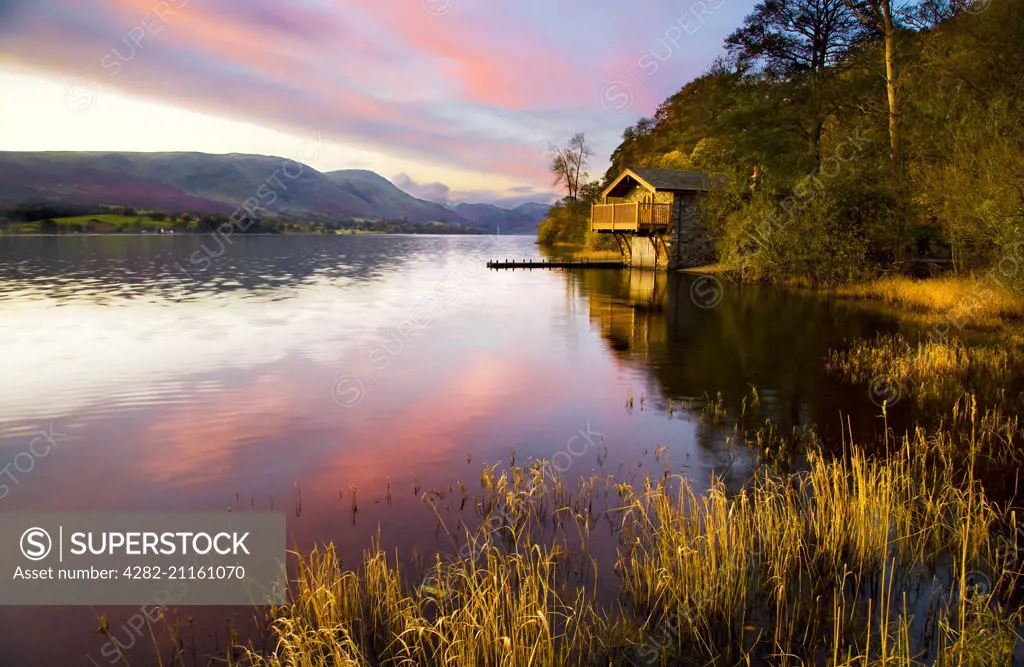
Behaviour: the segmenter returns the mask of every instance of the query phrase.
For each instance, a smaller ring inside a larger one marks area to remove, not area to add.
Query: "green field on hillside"
[[[112,226],[121,226],[128,228],[135,226],[140,226],[145,229],[173,228],[173,219],[154,220],[149,214],[141,214],[134,216],[130,216],[115,214],[98,214],[59,218],[53,219],[57,224],[63,226],[73,226],[78,223],[84,227],[91,223],[96,224],[101,223]]]
[[[147,212],[132,216],[105,213],[98,214],[56,218],[51,219],[55,226],[51,226],[45,221],[37,221],[10,224],[10,231],[14,233],[51,232],[58,233],[95,232],[99,233],[123,231],[127,232],[144,231],[156,231],[160,229],[171,229],[175,226],[173,219],[155,220]]]

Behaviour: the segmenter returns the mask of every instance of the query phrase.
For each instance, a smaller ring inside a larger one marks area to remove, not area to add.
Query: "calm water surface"
[[[433,515],[412,490],[464,485],[478,494],[481,465],[510,459],[553,458],[581,430],[604,442],[606,458],[576,441],[566,475],[661,473],[655,447],[667,445],[671,468],[705,486],[714,471],[738,485],[753,466],[751,453],[726,444],[731,425],[707,426],[698,420],[703,397],[721,391],[733,418],[753,385],[761,395],[759,418],[775,418],[786,428],[814,423],[825,433],[838,434],[841,413],[851,415],[855,430],[877,429],[880,420],[863,387],[843,385],[822,371],[828,348],[894,326],[890,322],[817,299],[762,288],[718,288],[707,279],[628,271],[487,271],[482,262],[491,257],[536,257],[533,239],[524,237],[318,236],[239,238],[203,272],[188,263],[203,236],[0,238],[0,468],[12,463],[41,429],[54,432],[58,446],[11,482],[0,510],[286,511],[290,544],[299,549],[334,540],[349,565],[380,531],[382,544],[408,554],[443,549]],[[146,664],[147,643],[121,627],[137,609],[1,608],[0,661],[3,665],[113,665],[105,639],[94,632],[98,613],[107,613],[132,665]],[[195,626],[185,633],[186,652],[198,656],[224,648],[229,623],[245,629],[251,609],[185,609]],[[347,489],[358,488],[359,513],[351,514]]]

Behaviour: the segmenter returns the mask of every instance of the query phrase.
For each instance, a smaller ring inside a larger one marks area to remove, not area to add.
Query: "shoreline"
[[[975,273],[968,276],[943,275],[920,278],[905,276],[883,276],[868,280],[815,287],[799,281],[756,281],[748,284],[762,284],[788,289],[879,309],[909,324],[937,328],[939,337],[959,333],[968,334],[973,333],[1000,334],[1024,341],[1024,296],[989,278],[991,273]],[[696,276],[729,277],[735,269],[721,262],[695,267],[671,270],[659,265],[655,270]],[[556,252],[572,259],[609,259],[622,257],[617,251],[591,250],[567,244],[560,244],[548,249],[577,248],[576,253]]]
[[[468,233],[440,232],[436,233],[416,232],[387,232],[365,231],[361,231],[339,233],[333,232],[298,232],[294,231],[275,233],[240,233],[232,238],[249,237],[319,236],[450,236],[467,237],[488,236],[488,232]],[[134,232],[64,233],[47,234],[31,233],[0,233],[0,238],[79,237],[152,237],[185,236],[207,236],[216,235],[217,231],[195,232],[176,232],[163,234],[156,232],[138,232]],[[505,236],[529,236],[507,234]]]

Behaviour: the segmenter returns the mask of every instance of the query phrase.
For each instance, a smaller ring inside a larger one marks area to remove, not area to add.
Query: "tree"
[[[769,280],[797,278],[820,282],[844,281],[911,266],[892,266],[908,257],[916,240],[917,254],[932,259],[952,259],[955,267],[970,273],[993,268],[999,282],[1024,287],[1024,137],[1024,49],[1024,0],[846,0],[842,7],[799,0],[753,0],[762,3],[733,39],[732,60],[724,60],[671,95],[652,116],[627,128],[611,157],[605,184],[625,167],[691,169],[718,174],[724,186],[699,199],[701,217],[715,234],[721,261],[741,268],[744,278]],[[566,200],[544,228],[557,242],[578,238],[584,216],[567,216],[569,204],[586,205],[582,181],[575,202]],[[827,7],[844,9],[856,22],[842,38],[815,38],[814,12]],[[809,5],[808,19],[775,21],[782,9]],[[823,43],[842,46],[845,39],[855,40],[848,50],[822,48]],[[756,165],[757,188],[749,188]]]
[[[899,19],[905,24],[918,30],[931,30],[942,23],[966,10],[971,4],[966,0],[922,0],[919,4],[908,6],[899,12]]]
[[[587,144],[584,133],[577,133],[571,137],[567,145],[563,149],[551,143],[549,150],[551,159],[550,168],[554,176],[554,184],[564,186],[567,191],[567,198],[572,201],[578,200],[581,179],[584,183],[589,177],[587,170],[589,158],[593,156],[593,149]]]
[[[598,203],[603,189],[599,181],[590,181],[579,187],[578,198],[581,203],[591,204]]]
[[[787,76],[803,72],[819,72],[838,61],[859,37],[862,30],[849,4],[844,0],[764,0],[744,19],[744,25],[726,39],[726,49],[738,58],[739,63],[759,63],[768,74]]]
[[[901,151],[900,106],[898,95],[896,56],[896,25],[892,0],[844,0],[866,28],[884,37],[884,54],[888,117],[889,155],[892,172],[892,181],[898,207],[903,202],[903,172]],[[894,256],[897,261],[901,260],[906,234],[906,216],[904,210],[897,210]]]
[[[805,137],[813,162],[806,168],[816,170],[821,160],[821,142],[825,125],[843,104],[842,98],[836,95],[836,80],[840,71],[835,65],[849,56],[852,48],[867,32],[846,0],[764,0],[744,19],[744,25],[726,38],[726,47],[739,71],[753,70],[751,79],[760,79],[772,85],[764,93],[781,99],[773,103],[784,105],[786,109],[781,109],[784,120]]]
[[[902,84],[904,165],[907,189],[922,209],[924,219],[936,227],[941,245],[948,245],[956,269],[968,271],[1003,261],[1002,268],[1013,267],[1022,255],[1020,242],[1024,240],[1024,51],[1006,46],[1024,43],[1024,1],[994,3],[982,14],[966,14],[920,37],[924,47],[913,68],[905,66]],[[1009,273],[1015,274],[1018,287],[1024,272],[1016,268],[996,275],[1006,281]]]

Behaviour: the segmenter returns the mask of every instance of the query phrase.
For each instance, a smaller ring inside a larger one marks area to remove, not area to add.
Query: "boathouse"
[[[714,240],[697,215],[696,200],[702,194],[712,189],[715,179],[701,172],[646,168],[624,170],[602,193],[602,203],[592,206],[591,231],[612,234],[624,256],[632,266],[653,267],[663,262],[670,268],[690,268],[714,262]]]

